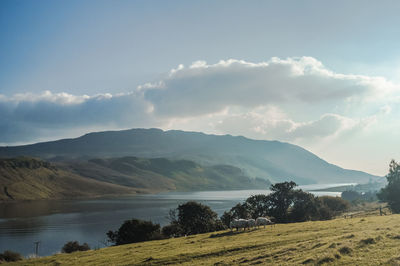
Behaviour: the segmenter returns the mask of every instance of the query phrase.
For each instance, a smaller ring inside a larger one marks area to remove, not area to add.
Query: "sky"
[[[0,5],[0,145],[17,145],[79,136],[88,132],[134,128],[148,128],[177,129],[215,134],[242,135],[254,139],[277,140],[300,145],[331,163],[350,169],[360,170],[379,175],[386,175],[390,159],[400,160],[400,122],[400,30],[399,1],[232,1],[144,1],[102,0],[90,1],[1,0]]]

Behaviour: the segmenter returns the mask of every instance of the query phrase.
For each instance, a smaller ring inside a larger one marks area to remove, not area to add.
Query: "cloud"
[[[395,107],[398,100],[398,86],[381,77],[374,77],[336,73],[328,69],[319,61],[310,57],[284,59],[274,58],[268,61],[256,63],[232,59],[212,64],[200,60],[187,67],[181,65],[167,73],[163,79],[143,84],[134,89],[129,93],[116,94],[110,93],[94,95],[76,95],[46,91],[40,94],[27,93],[8,96],[0,95],[0,143],[21,143],[75,136],[89,131],[141,127],[157,127],[168,129],[196,130],[211,133],[242,135],[260,139],[275,139],[293,142],[310,143],[336,139],[365,130],[385,116],[392,116],[396,111]]]
[[[254,63],[233,59],[212,64],[201,61],[196,62],[187,68],[182,65],[172,70],[167,77],[153,86],[148,84],[144,90],[144,98],[153,103],[156,113],[161,116],[177,116],[181,117],[199,115],[221,111],[227,106],[238,106],[250,108],[272,104],[278,105],[311,104],[318,106],[334,107],[338,102],[350,101],[357,102],[384,97],[396,89],[395,85],[383,78],[358,75],[348,75],[335,73],[325,68],[321,62],[311,57],[302,57],[285,59],[273,58],[267,62]]]
[[[53,132],[57,132],[56,136],[67,135],[70,131],[74,132],[81,127],[83,133],[90,128],[102,129],[147,126],[151,125],[153,121],[151,111],[152,105],[143,101],[141,96],[134,93],[119,94],[115,95],[107,94],[101,94],[93,96],[77,96],[65,93],[54,94],[48,90],[42,94],[36,95],[30,93],[24,94],[18,94],[11,97],[2,96],[0,99],[0,111],[2,115],[0,121],[1,142],[5,143],[14,142],[28,142],[44,136],[51,136]]]
[[[373,124],[377,119],[377,115],[366,117],[359,119],[355,119],[335,114],[323,114],[318,119],[304,122],[296,121],[290,118],[281,110],[275,107],[269,107],[267,108],[257,108],[248,112],[229,115],[223,115],[218,118],[215,127],[219,132],[228,132],[235,135],[244,135],[258,139],[275,139],[292,142],[305,141],[314,141],[338,138],[346,134],[356,133],[357,131],[362,130]]]

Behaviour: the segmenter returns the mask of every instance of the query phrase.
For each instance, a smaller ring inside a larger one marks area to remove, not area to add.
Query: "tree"
[[[252,218],[255,219],[258,217],[263,217],[268,215],[269,207],[269,200],[268,202],[269,197],[266,195],[261,194],[259,195],[254,195],[248,198],[247,199],[245,203],[249,213]]]
[[[293,222],[300,222],[312,220],[317,219],[318,213],[314,195],[310,194],[312,193],[305,192],[301,190],[297,190],[293,191],[293,204],[291,208],[290,215],[290,221]]]
[[[62,248],[62,253],[70,253],[78,251],[86,251],[91,249],[87,243],[83,243],[81,246],[78,241],[68,241]]]
[[[340,198],[342,197],[323,196],[317,198],[321,201],[336,215],[345,211],[350,208],[350,204],[347,200]]]
[[[157,239],[161,238],[160,228],[160,224],[154,224],[150,221],[145,221],[136,219],[132,219],[124,222],[121,226],[117,231],[109,231],[107,234],[109,241],[117,245],[127,244],[131,243],[140,242]]]
[[[292,181],[288,182],[278,183],[271,185],[270,190],[271,188],[272,193],[268,195],[269,214],[274,217],[277,221],[282,222],[288,222],[288,208],[292,205],[295,194],[293,188],[298,185],[295,182]]]
[[[224,229],[220,227],[223,227],[222,222],[218,220],[217,215],[210,207],[193,201],[191,201],[184,204],[178,206],[177,210],[178,212],[178,217],[177,221],[184,234],[189,235],[208,232]]]
[[[394,160],[392,160],[389,165],[389,172],[386,177],[388,184],[383,188],[381,190],[377,195],[380,200],[384,202],[387,202],[388,204],[389,209],[394,213],[400,213],[400,196],[399,198],[400,192],[400,165]]]
[[[178,237],[184,235],[183,230],[179,224],[175,221],[170,224],[163,227],[162,230],[162,235],[164,235],[166,237]]]

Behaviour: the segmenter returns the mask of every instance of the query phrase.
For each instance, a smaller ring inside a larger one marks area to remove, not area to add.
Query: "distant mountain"
[[[344,169],[327,162],[308,151],[298,146],[277,141],[254,140],[243,137],[211,135],[202,133],[178,131],[177,130],[165,131],[158,129],[130,129],[132,130],[113,131],[90,133],[75,139],[64,139],[56,141],[11,147],[0,147],[0,157],[25,155],[36,156],[47,159],[63,160],[73,158],[103,158],[127,156],[133,156],[149,158],[155,158],[159,157],[190,160],[206,166],[218,164],[231,165],[242,169],[246,175],[270,180],[274,182],[286,180],[293,180],[300,184],[315,183],[334,183],[353,182],[364,183],[377,177],[364,172]]]

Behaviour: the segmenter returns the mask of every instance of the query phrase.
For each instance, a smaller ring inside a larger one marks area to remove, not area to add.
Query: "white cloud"
[[[323,150],[327,143],[338,143],[363,133],[389,117],[394,117],[397,113],[398,85],[380,77],[374,77],[336,73],[328,69],[319,61],[310,57],[284,59],[274,58],[266,62],[255,63],[232,59],[208,65],[205,61],[198,61],[187,67],[181,65],[167,73],[165,77],[159,81],[146,83],[138,87],[130,93],[87,95],[76,95],[46,91],[40,94],[25,93],[8,96],[0,95],[0,142],[5,143],[26,142],[75,136],[89,131],[141,127],[154,127],[200,131],[211,133],[240,135],[260,139],[273,139],[292,142],[313,150]]]
[[[214,64],[208,64],[203,61],[194,62],[188,69],[181,65],[177,69],[173,69],[165,79],[159,82],[162,86],[146,86],[144,93],[145,99],[153,103],[157,114],[164,116],[176,116],[183,117],[217,112],[228,106],[238,106],[250,108],[272,104],[286,105],[291,104],[312,104],[319,107],[324,106],[331,107],[340,102],[357,102],[371,100],[384,97],[388,94],[398,89],[395,85],[383,78],[358,75],[347,75],[333,72],[325,68],[321,62],[311,57],[301,57],[284,59],[273,58],[267,62],[255,63],[232,59]]]

